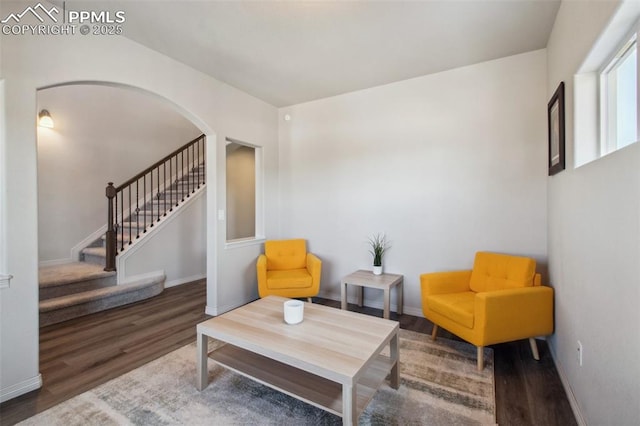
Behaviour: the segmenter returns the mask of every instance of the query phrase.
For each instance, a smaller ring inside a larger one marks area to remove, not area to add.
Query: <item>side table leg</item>
[[[401,280],[397,286],[397,313],[398,315],[402,315],[403,311],[403,286],[404,288],[403,280]]]
[[[348,309],[347,304],[347,283],[345,282],[341,282],[341,308],[342,310],[346,310]]]
[[[197,369],[196,386],[199,391],[202,391],[208,384],[208,337],[199,331],[197,334],[197,349],[196,353],[197,359]]]
[[[383,318],[388,319],[390,318],[390,290],[388,287],[384,289],[384,303]]]
[[[364,286],[358,286],[357,293],[357,303],[359,307],[362,307],[363,305],[363,296]]]

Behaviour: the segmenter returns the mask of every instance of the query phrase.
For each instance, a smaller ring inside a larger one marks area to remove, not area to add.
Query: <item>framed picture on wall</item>
[[[565,169],[565,124],[564,101],[564,82],[561,82],[548,104],[548,171],[549,177]]]

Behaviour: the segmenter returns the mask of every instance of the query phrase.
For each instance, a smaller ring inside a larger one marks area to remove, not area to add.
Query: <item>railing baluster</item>
[[[140,179],[136,180],[136,239],[139,238],[140,234],[139,219],[139,210],[140,212],[139,203],[139,180]]]
[[[195,144],[191,146],[192,156],[192,161],[191,174],[190,172],[192,183],[192,193],[194,193],[196,188],[196,170],[197,164],[195,148]]]
[[[132,232],[131,221],[132,205],[131,194],[132,190],[132,186],[130,184],[128,188],[129,196],[129,215],[128,219],[129,225],[129,244],[132,244]]]
[[[143,201],[144,215],[144,229],[143,233],[147,233],[147,223],[146,219],[147,215],[146,204],[146,173],[143,177]]]
[[[161,217],[160,208],[160,167],[156,167],[157,177],[157,193],[155,199],[156,197],[157,209],[157,221],[160,221],[160,215]]]
[[[114,199],[117,193],[115,187],[113,186],[113,182],[109,182],[105,191],[108,201],[108,213],[106,239],[106,252],[105,271],[115,271],[116,242],[116,232],[114,228]]]
[[[182,151],[181,154],[181,183],[180,181],[181,193],[182,201],[184,201],[184,151]]]
[[[120,207],[120,234],[121,238],[120,245],[120,250],[121,252],[124,248],[123,243],[124,245],[124,228],[123,224],[124,218],[124,195],[122,190],[120,193],[120,202],[121,200]]]
[[[203,160],[202,162],[203,166],[203,169],[201,178],[201,182],[204,184],[206,180],[206,169],[207,171],[206,162],[206,140],[204,136],[201,139],[202,156]]]
[[[205,154],[205,137],[202,135],[175,151],[118,187],[114,187],[112,182],[108,183],[106,194],[108,201],[108,218],[106,238],[106,260],[105,271],[115,271],[115,261],[118,251],[123,251],[125,246],[124,228],[124,220],[128,219],[129,245],[133,244],[133,212],[135,211],[136,238],[140,237],[141,222],[144,233],[164,216],[173,210],[175,196],[175,206],[186,199],[206,182],[206,170],[200,170],[206,161]],[[125,218],[125,191],[128,191],[128,218]],[[135,209],[134,211],[132,196],[134,181],[135,183]],[[149,199],[147,199],[147,174],[150,178],[149,185]],[[140,221],[140,212],[144,210],[144,219]],[[143,188],[141,196],[139,187],[141,179]],[[154,169],[156,173],[156,184],[154,188]],[[146,217],[150,213],[150,221],[148,226]],[[169,162],[169,174],[167,177],[167,162]],[[120,247],[118,248],[118,232],[120,236]],[[161,168],[163,179],[162,184],[160,180]],[[164,194],[164,201],[159,200]]]
[[[153,200],[154,196],[153,183],[153,168],[150,172],[150,186],[151,184],[150,193],[150,200],[151,216],[150,227],[154,227],[154,215]]]
[[[166,161],[163,165],[163,184],[164,192],[163,190],[164,197],[163,195],[164,201],[163,199],[164,205],[164,214],[162,215],[166,216],[167,214],[167,207],[166,203],[167,199],[167,188],[166,169]]]

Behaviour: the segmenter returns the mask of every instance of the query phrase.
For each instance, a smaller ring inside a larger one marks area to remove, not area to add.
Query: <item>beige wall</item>
[[[405,308],[408,313],[422,316],[419,277],[422,272],[470,268],[476,251],[489,250],[533,256],[539,261],[541,270],[546,271],[546,52],[541,50],[281,109],[280,136],[282,236],[307,238],[309,249],[323,259],[322,294],[340,299],[339,282],[343,276],[359,268],[371,269],[372,262],[366,238],[378,232],[385,232],[392,246],[384,258],[384,270],[405,274]],[[382,306],[382,292],[367,292],[367,305]],[[282,120],[284,113],[291,116],[290,122]]]
[[[636,144],[577,168],[574,164],[574,149],[579,142],[574,135],[585,134],[574,123],[574,75],[609,24],[622,25],[615,19],[631,2],[622,3],[614,1],[598,2],[566,1],[561,5],[548,46],[548,76],[547,97],[551,96],[560,81],[565,81],[567,170],[548,178],[548,246],[551,283],[555,289],[555,311],[556,331],[550,340],[554,358],[568,388],[571,399],[580,420],[589,425],[636,425],[640,414],[638,399],[640,393],[640,311],[637,306],[640,296],[640,146]],[[583,366],[577,365],[577,340],[583,344]],[[628,26],[634,19],[626,19]]]

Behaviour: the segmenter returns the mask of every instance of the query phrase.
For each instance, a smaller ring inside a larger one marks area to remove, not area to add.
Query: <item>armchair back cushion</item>
[[[534,285],[534,280],[536,264],[535,260],[530,258],[485,252],[477,252],[469,284],[471,290],[476,293],[515,288],[530,287]]]
[[[265,254],[267,258],[267,270],[278,271],[300,269],[306,268],[306,259],[307,255],[306,246],[306,241],[303,239],[293,239],[289,240],[270,240],[265,242]]]

